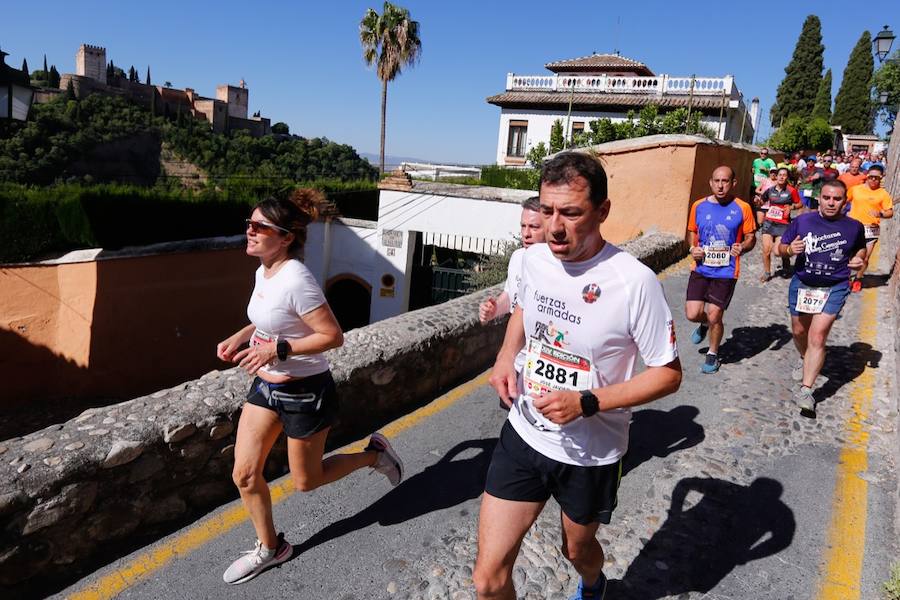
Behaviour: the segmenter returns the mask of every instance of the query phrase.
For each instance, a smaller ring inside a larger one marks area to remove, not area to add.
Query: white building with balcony
[[[524,165],[528,151],[542,141],[549,147],[550,131],[554,121],[560,119],[564,127],[564,137],[570,140],[578,133],[590,131],[590,121],[602,118],[618,121],[625,120],[629,111],[639,112],[645,105],[656,104],[661,114],[682,107],[701,114],[701,123],[712,128],[720,140],[752,142],[754,130],[750,115],[732,76],[716,77],[674,76],[654,73],[643,63],[615,54],[594,54],[589,56],[545,64],[551,75],[523,75],[508,73],[505,92],[487,98],[488,103],[501,107],[496,164],[509,166]]]

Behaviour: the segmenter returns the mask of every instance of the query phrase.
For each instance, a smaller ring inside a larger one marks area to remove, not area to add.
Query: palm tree
[[[393,5],[389,2],[384,2],[383,13],[379,15],[374,9],[368,9],[360,23],[360,39],[363,49],[363,57],[368,66],[375,65],[377,74],[382,83],[381,112],[380,162],[380,172],[384,174],[387,84],[400,74],[403,67],[414,65],[421,53],[421,42],[419,36],[419,23],[411,19],[408,9]]]

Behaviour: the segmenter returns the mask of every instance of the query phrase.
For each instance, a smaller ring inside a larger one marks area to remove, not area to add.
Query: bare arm
[[[650,367],[628,381],[590,390],[598,398],[600,411],[638,406],[675,392],[680,386],[682,375],[680,360],[676,359],[661,367]],[[547,418],[557,424],[565,424],[582,415],[580,392],[576,391],[556,391],[534,400],[534,406]]]
[[[521,306],[517,306],[509,319],[502,346],[497,356],[489,381],[492,386],[497,392],[502,402],[510,407],[517,394],[517,376],[514,365],[515,357],[524,346],[525,340],[523,313]]]
[[[227,362],[232,361],[237,350],[240,346],[248,342],[253,334],[255,327],[253,324],[249,324],[224,340],[217,345],[216,354],[219,359]]]

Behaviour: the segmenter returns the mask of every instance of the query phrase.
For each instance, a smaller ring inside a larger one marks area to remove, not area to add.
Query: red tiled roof
[[[651,76],[655,75],[644,63],[614,54],[593,54],[588,56],[548,63],[544,67],[554,72],[586,72],[590,71],[609,72],[634,72],[640,75]]]
[[[571,95],[574,110],[620,107],[640,107],[653,104],[663,108],[687,107],[690,101],[694,109],[719,109],[723,100],[718,96],[694,96],[691,102],[688,94],[682,95],[626,94],[589,93],[577,92]],[[488,97],[487,102],[501,107],[514,108],[538,107],[543,108],[568,108],[570,94],[565,92],[518,91],[503,93]]]

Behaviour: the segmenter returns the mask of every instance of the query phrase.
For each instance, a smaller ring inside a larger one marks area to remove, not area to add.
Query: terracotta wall
[[[664,140],[650,144],[643,144],[638,140],[632,140],[627,143],[615,142],[594,147],[606,169],[612,206],[610,216],[602,228],[604,237],[616,244],[633,238],[641,233],[662,232],[685,236],[688,215],[692,201],[710,194],[708,182],[713,170],[720,165],[729,165],[735,169],[738,179],[738,196],[748,201],[746,191],[751,183],[751,163],[758,154],[752,149],[730,145],[703,143],[687,136],[678,136],[678,139]]]
[[[8,266],[0,268],[0,378],[0,411],[4,412],[29,404],[34,397],[44,400],[81,397],[127,399],[180,383],[206,371],[222,367],[214,353],[216,343],[246,323],[246,303],[253,286],[253,272],[259,264],[240,249],[158,255],[45,266]]]

